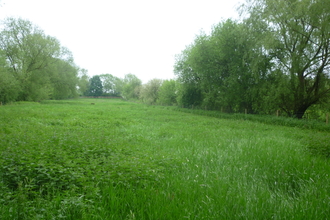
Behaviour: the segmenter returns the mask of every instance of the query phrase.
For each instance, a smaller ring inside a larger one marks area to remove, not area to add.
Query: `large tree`
[[[37,100],[49,98],[52,96],[54,89],[53,81],[54,71],[61,71],[64,73],[59,66],[63,67],[64,63],[69,64],[74,62],[69,60],[71,56],[70,52],[66,49],[62,47],[57,39],[51,36],[45,35],[43,31],[29,21],[21,19],[8,18],[3,21],[3,28],[0,34],[0,49],[4,52],[9,65],[11,69],[12,76],[16,79],[20,86],[18,100]],[[74,88],[77,83],[72,81]]]
[[[328,99],[330,91],[329,80],[330,54],[330,0],[253,0],[248,2],[246,9],[250,14],[246,22],[263,36],[262,42],[265,53],[273,56],[272,63],[274,64],[272,68],[273,72],[278,72],[282,73],[280,91],[278,95],[279,103],[281,108],[290,115],[298,118],[302,118],[306,110],[313,105]]]
[[[182,97],[186,104],[193,104],[201,103],[206,107],[214,109],[225,109],[231,112],[242,112],[245,108],[250,112],[256,112],[261,110],[256,107],[260,100],[261,94],[257,89],[261,88],[264,81],[267,81],[268,75],[265,67],[268,60],[266,56],[262,56],[259,49],[254,49],[254,37],[249,33],[244,25],[231,20],[227,20],[213,27],[211,34],[207,35],[203,33],[196,37],[194,44],[190,45],[181,55],[177,61],[175,67],[175,71],[178,76],[180,82],[186,85],[178,87],[185,90],[179,93]],[[263,58],[257,62],[253,60],[257,57]],[[197,95],[200,91],[203,96]],[[196,97],[194,101],[189,99]],[[202,102],[196,100],[202,98]]]

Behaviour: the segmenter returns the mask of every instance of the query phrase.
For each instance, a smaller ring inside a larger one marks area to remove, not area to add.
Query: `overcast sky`
[[[134,74],[145,83],[152,78],[167,79],[174,78],[173,67],[175,59],[175,55],[180,53],[186,46],[193,42],[194,38],[203,30],[208,33],[213,25],[227,18],[239,18],[235,8],[244,0],[92,0],[1,0],[0,19],[7,17],[18,17],[29,20],[42,29],[48,35],[55,37],[72,52],[76,63],[79,67],[87,69],[90,76],[108,73],[118,77],[123,77],[128,73]]]

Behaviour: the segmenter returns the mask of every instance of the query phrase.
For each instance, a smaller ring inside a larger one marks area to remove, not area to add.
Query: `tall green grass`
[[[329,182],[330,165],[328,159],[317,154],[324,144],[325,140],[317,142],[317,138],[327,134],[320,131],[268,124],[249,120],[219,118],[174,111],[165,107],[148,106],[116,100],[87,99],[60,101],[46,101],[39,104],[25,103],[0,107],[0,196],[0,219],[325,219],[329,218],[330,189]]]

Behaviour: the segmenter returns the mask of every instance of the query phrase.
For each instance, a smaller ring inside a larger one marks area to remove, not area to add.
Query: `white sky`
[[[77,65],[88,70],[90,76],[108,73],[118,77],[123,77],[128,73],[134,74],[145,83],[152,78],[167,79],[174,78],[173,67],[175,59],[175,55],[180,53],[186,46],[193,42],[194,38],[202,30],[209,32],[212,26],[227,18],[239,18],[235,8],[244,0],[92,0],[0,0],[1,4],[0,11],[0,19],[7,17],[19,17],[30,21],[41,28],[48,35],[55,37],[72,52]]]

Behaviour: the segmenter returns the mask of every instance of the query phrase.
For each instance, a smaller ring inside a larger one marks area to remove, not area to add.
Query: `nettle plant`
[[[49,194],[54,191],[74,189],[80,187],[81,187],[83,177],[80,173],[74,172],[74,167],[67,167],[60,163],[54,161],[60,158],[49,154],[39,154],[35,152],[19,150],[9,150],[2,153],[2,160],[1,158],[2,165],[0,168],[2,181],[9,189],[14,191],[23,190],[28,192],[29,197],[40,193],[43,195]]]

